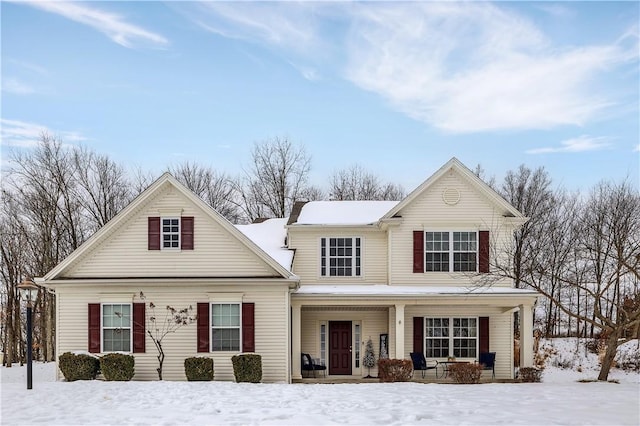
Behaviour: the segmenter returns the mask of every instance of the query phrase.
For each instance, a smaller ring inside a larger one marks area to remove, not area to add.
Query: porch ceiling
[[[319,306],[301,306],[301,312],[305,312],[324,311],[322,312],[331,311],[388,311],[389,306],[331,306],[321,305]]]

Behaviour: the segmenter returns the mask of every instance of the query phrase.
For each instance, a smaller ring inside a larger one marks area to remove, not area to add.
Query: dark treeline
[[[511,252],[492,254],[494,277],[510,277],[519,288],[535,288],[543,294],[536,309],[535,326],[545,336],[607,337],[612,342],[637,336],[640,322],[640,194],[627,182],[600,182],[585,195],[552,188],[552,179],[543,168],[532,170],[523,165],[508,173],[502,183],[486,178],[480,165],[474,172],[530,219],[516,234]],[[0,343],[5,365],[25,360],[24,312],[16,287],[26,277],[42,277],[107,222],[159,176],[139,170],[132,172],[108,157],[82,147],[69,146],[45,133],[35,148],[12,151],[2,177],[2,209],[0,213],[1,253],[1,318]],[[189,162],[172,165],[167,169],[181,182],[233,223],[247,223],[262,217],[286,217],[296,200],[400,200],[406,195],[404,188],[392,182],[386,182],[357,164],[335,172],[326,179],[327,187],[310,184],[311,157],[304,148],[285,138],[274,138],[254,144],[248,164],[238,176],[232,176],[205,165]],[[41,360],[54,360],[55,296],[41,289],[34,310],[34,358]]]

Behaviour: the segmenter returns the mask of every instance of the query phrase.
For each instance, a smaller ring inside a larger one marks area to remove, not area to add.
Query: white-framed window
[[[321,238],[320,244],[321,246],[321,276],[340,277],[361,276],[361,245],[362,239],[359,237],[333,237],[329,238]]]
[[[180,217],[162,217],[161,220],[161,249],[180,249]]]
[[[466,358],[476,358],[478,351],[478,317],[427,317],[425,320],[425,357],[430,358],[443,358],[447,357]]]
[[[102,352],[114,352],[118,351],[125,352],[132,352],[132,305],[129,303],[104,303],[100,305],[102,309],[101,316],[102,338]]]
[[[425,234],[425,271],[430,272],[476,272],[478,269],[477,263],[478,257],[478,237],[476,231],[457,231],[453,232],[445,231],[427,231]]]
[[[241,343],[241,303],[211,303],[211,331],[212,335],[211,344],[211,351],[240,351]]]
[[[327,323],[323,321],[320,324],[320,359],[322,365],[326,365],[327,355]]]
[[[355,368],[360,368],[361,354],[361,325],[358,323],[354,323],[354,349],[355,347],[354,356],[354,364]]]

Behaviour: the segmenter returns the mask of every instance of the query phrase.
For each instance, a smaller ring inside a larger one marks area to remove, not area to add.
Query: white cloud
[[[558,49],[529,21],[486,3],[451,3],[417,3],[398,5],[364,4],[357,15],[357,28],[349,44],[350,61],[347,68],[347,76],[354,84],[383,96],[395,107],[412,117],[449,132],[460,133],[504,129],[548,128],[565,124],[582,125],[613,102],[592,92],[589,85],[598,73],[627,59],[628,51],[616,45]]]
[[[640,152],[640,143],[636,145],[633,151],[636,152]]]
[[[306,79],[315,80],[320,67],[327,73],[327,66],[362,89],[373,92],[388,100],[391,106],[411,117],[447,132],[464,133],[500,130],[547,129],[562,125],[582,125],[598,117],[619,100],[612,92],[598,90],[608,85],[599,78],[619,66],[638,59],[638,30],[626,32],[623,37],[608,44],[580,46],[558,46],[529,19],[510,8],[483,2],[372,2],[352,3],[208,2],[197,6],[199,14],[191,11],[192,19],[204,28],[222,36],[265,44],[281,53],[291,65],[304,63],[306,67],[296,67]],[[560,6],[550,8],[543,5],[547,12],[563,18],[570,17],[572,11]]]
[[[525,151],[528,154],[559,153],[574,153],[588,151],[593,151],[606,149],[611,145],[605,137],[592,137],[587,135],[583,135],[576,138],[565,140],[560,142],[561,147],[546,147],[533,149]]]
[[[41,75],[48,75],[48,70],[45,68],[39,65],[28,62],[23,61],[12,58],[7,58],[7,62],[17,65],[33,73]]]
[[[101,32],[118,44],[130,48],[134,46],[134,43],[149,43],[155,46],[160,46],[168,44],[168,40],[163,36],[144,29],[138,26],[129,23],[122,17],[116,14],[95,8],[89,7],[85,3],[81,3],[60,1],[27,1],[20,2],[42,10],[60,15],[72,20],[91,27]]]
[[[27,95],[36,93],[36,90],[32,87],[14,78],[6,78],[2,80],[2,91],[4,92],[21,95]]]
[[[87,138],[75,131],[54,131],[45,126],[33,123],[16,120],[0,119],[0,137],[2,146],[29,147],[35,146],[40,140],[43,134],[57,135],[64,143],[72,143],[87,140]]]
[[[295,51],[305,51],[322,43],[318,35],[316,26],[317,22],[310,13],[310,6],[304,3],[282,2],[203,2],[198,5],[196,22],[207,30],[225,37],[264,42],[268,44],[279,46]]]

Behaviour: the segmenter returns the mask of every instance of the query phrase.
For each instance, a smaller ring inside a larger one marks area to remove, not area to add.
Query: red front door
[[[352,336],[351,332],[353,324],[349,321],[329,321],[329,374],[332,375],[352,375]]]

